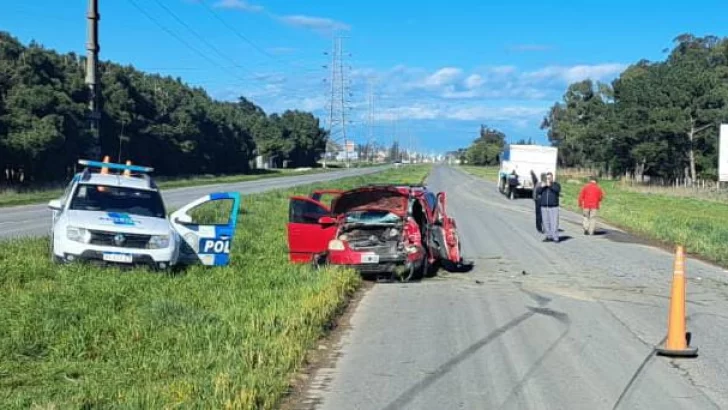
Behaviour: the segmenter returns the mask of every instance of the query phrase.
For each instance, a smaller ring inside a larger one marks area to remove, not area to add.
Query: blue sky
[[[188,84],[204,86],[214,98],[230,100],[242,94],[272,113],[290,108],[312,110],[325,121],[327,110],[327,71],[332,29],[345,36],[347,76],[351,83],[349,134],[359,142],[367,141],[367,82],[372,81],[374,92],[374,138],[379,142],[390,143],[395,135],[402,144],[411,143],[422,151],[440,151],[467,146],[475,137],[480,123],[504,130],[511,139],[530,138],[545,142],[544,132],[537,127],[550,105],[560,99],[568,83],[586,78],[609,82],[627,65],[644,58],[655,60],[663,58],[663,52],[680,33],[725,36],[724,3],[718,0],[670,4],[663,1],[549,2],[530,0],[495,2],[472,0],[435,1],[391,0],[348,1],[236,0],[99,0],[101,59],[133,65],[140,69],[182,77]],[[0,0],[0,27],[27,42],[34,39],[48,48],[84,53],[86,1],[36,0],[32,2]]]

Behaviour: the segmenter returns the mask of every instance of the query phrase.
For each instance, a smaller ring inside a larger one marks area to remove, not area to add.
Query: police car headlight
[[[148,246],[151,249],[160,249],[167,248],[170,243],[170,235],[154,235],[149,239]]]
[[[328,249],[331,250],[341,251],[345,250],[345,247],[343,241],[335,239],[336,240],[331,240],[328,245]]]
[[[68,226],[66,230],[67,239],[78,242],[86,244],[90,242],[91,238],[91,233],[86,229],[78,227]]]

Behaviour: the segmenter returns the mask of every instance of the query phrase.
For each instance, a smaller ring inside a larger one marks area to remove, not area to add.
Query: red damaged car
[[[334,190],[316,191],[309,196],[291,197],[289,207],[288,240],[290,260],[297,263],[323,263],[352,266],[364,274],[389,274],[404,282],[432,275],[438,265],[462,267],[461,249],[454,219],[447,215],[445,192],[435,194],[423,186],[367,186],[343,192]],[[324,195],[334,196],[329,206],[321,201]]]

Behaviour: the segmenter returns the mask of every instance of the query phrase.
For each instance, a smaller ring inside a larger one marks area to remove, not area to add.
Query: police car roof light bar
[[[149,173],[154,171],[154,168],[150,167],[145,167],[141,166],[120,164],[104,162],[87,160],[78,160],[78,164],[91,168],[105,168],[119,170],[127,170],[142,173]]]

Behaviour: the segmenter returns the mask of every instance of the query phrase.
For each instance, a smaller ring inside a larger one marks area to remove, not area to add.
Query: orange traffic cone
[[[668,334],[664,347],[660,348],[656,348],[657,354],[665,356],[680,357],[693,357],[697,356],[698,348],[689,346],[690,340],[690,334],[686,332],[685,300],[686,296],[685,257],[683,246],[679,245],[676,250],[672,288],[668,320]]]

